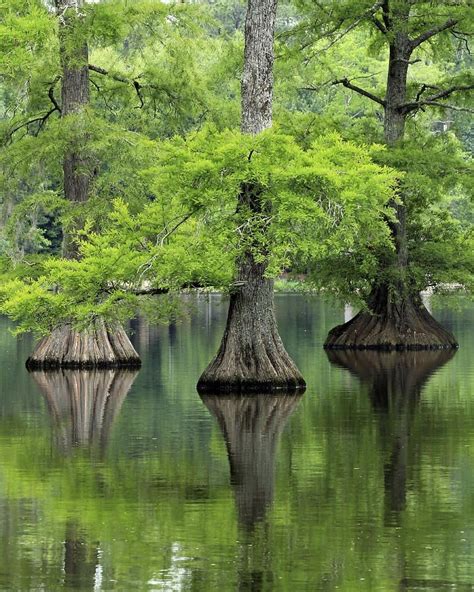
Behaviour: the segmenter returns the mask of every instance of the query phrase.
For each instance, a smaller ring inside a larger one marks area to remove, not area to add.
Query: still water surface
[[[145,363],[139,373],[103,372],[27,373],[23,366],[32,342],[10,336],[7,321],[0,322],[0,590],[167,591],[342,591],[474,590],[474,313],[470,308],[456,311],[444,304],[434,312],[458,337],[462,348],[454,355],[444,352],[403,354],[332,354],[329,359],[321,346],[328,328],[343,320],[343,311],[320,300],[299,295],[277,295],[277,309],[282,337],[309,384],[303,396],[199,397],[193,385],[219,344],[227,308],[218,295],[197,300],[192,316],[178,326],[154,328],[135,322],[133,340]]]

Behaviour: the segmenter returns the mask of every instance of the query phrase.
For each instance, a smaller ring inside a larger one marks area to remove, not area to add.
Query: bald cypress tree
[[[305,385],[302,375],[286,351],[279,335],[274,312],[273,281],[266,276],[267,264],[266,254],[256,238],[237,263],[237,275],[230,301],[226,328],[219,351],[198,381],[198,389],[210,391],[271,391],[277,389],[297,389]],[[244,69],[241,87],[241,131],[246,134],[258,134],[272,126],[274,35],[277,0],[249,0],[245,25],[245,42]],[[237,210],[251,214],[260,214],[271,210],[271,204],[261,199],[259,184],[250,182],[242,184]]]
[[[98,316],[93,320],[88,328],[82,331],[76,330],[71,323],[63,323],[41,340],[27,362],[28,368],[75,367],[95,367],[136,366],[140,364],[140,359],[123,328],[119,325],[111,326]],[[65,122],[69,119],[84,116],[90,100],[89,89],[89,71],[88,46],[84,31],[81,27],[81,14],[82,0],[56,0],[55,7],[57,16],[61,72],[61,117]],[[83,126],[79,123],[70,143],[66,150],[63,161],[63,188],[65,198],[74,206],[82,205],[88,200],[92,174],[87,155],[87,131],[82,130]],[[72,233],[73,229],[69,228],[63,232],[63,254],[65,258],[77,258],[78,252]],[[76,220],[76,230],[81,221]]]
[[[465,36],[472,26],[472,9],[467,2],[414,2],[410,0],[385,0],[374,3],[364,0],[344,2],[307,3],[303,0],[302,4],[309,15],[307,33],[326,38],[326,47],[333,46],[357,27],[367,26],[377,38],[377,42],[388,54],[388,67],[384,92],[379,94],[350,79],[350,72],[343,78],[332,81],[330,85],[341,85],[382,109],[383,137],[389,156],[411,148],[405,147],[407,119],[429,108],[463,108],[455,102],[474,89],[472,75],[460,69],[436,85],[426,83],[415,89],[409,83],[410,68],[421,60],[420,55],[431,48],[456,51],[449,36],[453,35],[454,42],[467,42]],[[458,346],[453,335],[436,321],[423,304],[419,292],[420,282],[410,270],[411,258],[409,229],[411,212],[416,207],[401,177],[397,199],[392,202],[394,217],[389,223],[394,250],[378,254],[378,274],[366,298],[366,307],[350,321],[331,330],[324,346],[328,348],[385,349],[419,349],[454,348]],[[306,38],[305,45],[311,45]]]

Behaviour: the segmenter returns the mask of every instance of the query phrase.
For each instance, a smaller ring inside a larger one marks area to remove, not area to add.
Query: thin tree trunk
[[[68,322],[57,327],[39,342],[26,364],[29,369],[112,367],[136,367],[141,365],[139,357],[123,328],[119,325],[109,326],[103,319],[97,318],[86,331],[79,332]],[[86,42],[77,44],[77,25],[80,21],[81,0],[56,0],[56,10],[59,26],[59,43],[62,72],[61,81],[61,114],[63,119],[69,116],[80,115],[89,104],[89,86],[88,47]],[[76,205],[88,200],[91,177],[89,160],[87,156],[87,134],[78,133],[71,149],[66,152],[63,162],[64,188],[65,198]],[[70,259],[79,257],[70,228],[63,233],[63,256]],[[80,218],[75,225],[80,226]]]
[[[272,391],[278,389],[290,389],[305,388],[304,379],[285,349],[278,332],[274,311],[273,281],[265,276],[267,262],[257,262],[249,248],[238,263],[236,289],[231,295],[226,329],[217,355],[199,379],[198,389],[204,391]],[[273,44],[276,9],[276,0],[249,0],[245,25],[245,42],[244,69],[241,88],[242,92],[242,116],[241,129],[243,133],[257,134],[272,126],[273,67],[274,55]],[[262,212],[269,205],[262,203],[258,186],[247,182],[242,188],[239,198],[239,209],[246,207],[255,213]]]
[[[395,211],[396,221],[389,223],[395,247],[395,260],[391,260],[388,255],[386,262],[380,262],[383,271],[391,271],[395,280],[391,284],[386,280],[373,286],[367,304],[368,311],[362,311],[347,323],[335,327],[329,333],[324,346],[329,349],[440,349],[458,347],[455,337],[434,319],[424,305],[419,293],[411,287],[408,275],[409,257],[407,235],[407,211],[404,193],[400,192],[397,201],[391,204]],[[390,45],[389,63],[385,101],[384,132],[385,143],[390,148],[395,146],[403,140],[405,131],[406,114],[401,107],[406,101],[408,68],[413,49],[408,35],[404,31],[395,33]],[[408,7],[405,18],[410,16]]]

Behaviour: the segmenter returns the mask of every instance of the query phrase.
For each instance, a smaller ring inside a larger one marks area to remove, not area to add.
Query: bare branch
[[[426,31],[411,41],[410,45],[412,50],[420,45],[427,40],[443,31],[452,28],[459,22],[455,19],[451,18],[439,25],[431,29]]]
[[[50,116],[55,112],[58,111],[57,106],[52,106],[54,107],[43,115],[24,122],[10,130],[7,134],[7,144],[13,140],[13,135],[17,132],[24,128],[28,129],[31,124],[39,122],[38,129],[34,135],[37,136]]]
[[[332,83],[334,85],[341,84],[345,87],[356,92],[383,106],[387,105],[386,104],[385,100],[373,94],[366,90],[352,84],[347,78],[342,78],[344,79],[337,80]]]
[[[384,24],[380,21],[374,16],[373,16],[371,20],[372,22],[376,27],[376,28],[384,34],[388,34],[386,33],[388,32]]]
[[[455,111],[471,113],[474,113],[474,109],[465,107],[461,107],[449,104],[441,103],[439,103],[435,101],[428,101],[423,104],[438,107],[445,109],[449,109]]]
[[[51,86],[48,90],[48,96],[51,102],[57,111],[61,113],[61,109],[55,98],[54,93],[54,86]]]
[[[316,53],[324,52],[328,50],[359,25],[363,20],[367,18],[371,18],[378,9],[382,7],[382,2],[378,0],[374,5],[364,12],[357,18],[347,27],[341,32],[332,39],[324,48],[318,49]],[[308,57],[305,61],[307,64],[314,55]],[[309,42],[304,45],[304,47],[309,46],[313,42]],[[335,27],[332,32],[334,32],[338,29]]]
[[[449,88],[428,96],[423,100],[417,100],[421,97],[422,91],[418,92],[417,98],[414,102],[406,103],[399,107],[400,111],[407,113],[411,111],[417,110],[425,105],[432,105],[438,101],[446,98],[456,92],[466,92],[470,91],[474,89],[474,84],[469,85],[459,86],[453,86]],[[427,88],[429,88],[428,85],[423,85]]]
[[[113,73],[103,68],[89,63],[89,70],[110,78],[122,83],[133,86],[140,101],[140,108],[144,108],[144,102],[141,90],[146,88],[150,88],[164,93],[174,100],[178,99],[169,89],[153,84],[147,84],[145,85],[140,83],[137,77],[132,78],[128,78],[122,75],[115,73]]]

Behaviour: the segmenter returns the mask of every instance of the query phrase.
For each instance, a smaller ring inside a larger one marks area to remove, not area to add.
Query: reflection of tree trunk
[[[251,531],[257,523],[263,519],[273,499],[275,454],[278,440],[289,417],[295,409],[301,397],[296,395],[288,396],[274,396],[259,394],[246,397],[242,396],[224,396],[202,395],[203,402],[216,418],[225,439],[230,467],[231,481],[235,494],[239,522],[246,530]]]
[[[108,442],[111,429],[123,402],[132,385],[137,373],[128,371],[98,370],[90,371],[65,370],[53,372],[37,372],[31,373],[45,398],[55,429],[58,448],[65,453],[71,452],[72,448],[78,446],[99,446],[101,451],[105,452]]]
[[[346,350],[340,351],[330,350],[326,352],[331,363],[348,370],[369,387],[369,395],[374,408],[379,414],[382,440],[391,446],[390,458],[384,469],[386,512],[386,517],[389,523],[397,522],[399,514],[405,507],[406,503],[407,476],[411,423],[419,401],[422,389],[432,374],[450,360],[454,356],[455,350],[418,351],[414,352],[383,352]]]
[[[69,589],[93,590],[94,588],[96,570],[99,563],[98,550],[98,544],[87,542],[76,523],[69,520],[66,524],[66,531],[64,545],[65,550],[64,557],[64,588]]]

